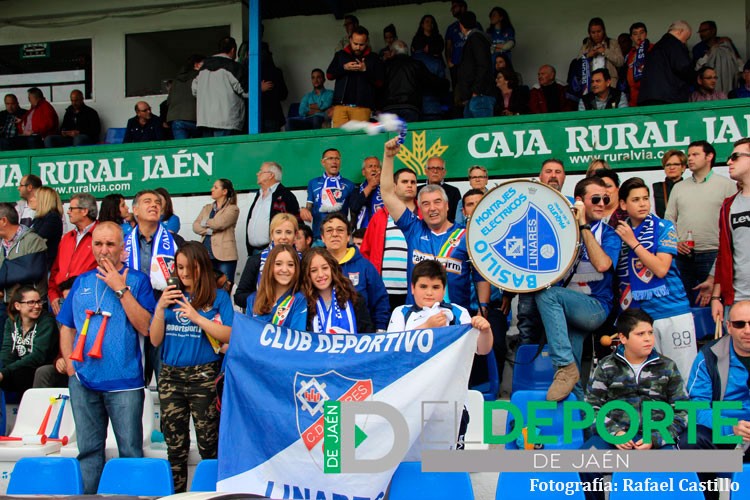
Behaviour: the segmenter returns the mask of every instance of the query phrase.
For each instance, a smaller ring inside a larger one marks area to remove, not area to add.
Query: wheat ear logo
[[[411,133],[412,149],[409,149],[404,143],[401,147],[397,157],[405,165],[419,176],[425,175],[424,167],[428,159],[434,156],[441,156],[450,147],[442,145],[440,137],[430,146],[429,151],[426,147],[426,131]]]

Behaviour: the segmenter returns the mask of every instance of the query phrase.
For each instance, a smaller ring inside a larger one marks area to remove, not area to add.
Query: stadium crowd
[[[286,117],[281,104],[290,96],[282,71],[275,62],[268,43],[262,41],[260,59],[260,131],[268,132],[338,127],[350,120],[368,120],[381,111],[397,114],[408,122],[458,118],[502,116],[720,100],[750,96],[750,61],[744,64],[731,38],[719,35],[715,21],[702,21],[697,32],[701,40],[689,51],[686,44],[694,32],[686,21],[674,21],[656,43],[649,40],[646,24],[637,21],[615,39],[608,36],[603,18],[595,17],[589,21],[587,36],[567,69],[567,80],[558,79],[558,69],[547,63],[539,65],[536,84],[529,88],[512,64],[517,32],[507,11],[499,6],[490,10],[486,30],[464,0],[454,0],[450,8],[454,20],[442,35],[433,15],[423,15],[410,42],[398,38],[392,23],[383,29],[384,48],[375,53],[370,32],[353,14],[344,17],[345,36],[341,39],[326,70],[311,67],[311,91],[297,98]],[[247,130],[248,56],[238,59],[238,46],[232,37],[221,39],[217,53],[210,56],[192,54],[168,85],[168,98],[159,104],[158,116],[146,100],[134,105],[135,115],[125,125],[124,143],[230,135]],[[0,150],[89,145],[99,143],[101,130],[98,112],[86,105],[81,90],[73,90],[62,121],[38,87],[28,89],[29,110],[22,109],[15,94],[5,95],[5,111],[0,113]],[[333,81],[333,90],[325,88],[326,81]]]
[[[478,330],[477,355],[493,351],[502,375],[507,353],[508,314],[515,298],[520,343],[547,344],[557,373],[546,394],[549,401],[562,401],[572,393],[599,408],[606,400],[624,397],[616,391],[626,385],[633,400],[742,400],[743,409],[727,413],[739,422],[722,430],[750,442],[750,285],[750,138],[737,141],[728,160],[730,180],[714,172],[717,152],[708,141],[693,141],[685,151],[669,150],[662,159],[666,180],[649,187],[638,177],[623,178],[604,161],[595,160],[573,192],[581,246],[573,266],[555,287],[515,297],[489,283],[473,269],[466,244],[466,225],[489,183],[486,167],[466,165],[470,189],[464,193],[446,182],[446,161],[438,156],[426,160],[424,184],[410,168],[393,169],[399,144],[394,138],[362,160],[360,184],[341,176],[342,155],[336,148],[321,151],[321,175],[309,180],[304,207],[283,183],[283,166],[271,160],[261,163],[256,174],[259,187],[245,219],[247,263],[234,284],[241,249],[234,232],[241,214],[231,179],[216,179],[210,190],[211,200],[191,224],[198,241],[187,241],[167,190],[142,190],[132,199],[132,212],[124,196],[110,193],[99,204],[89,193],[72,195],[66,212],[72,229],[64,233],[63,200],[34,174],[21,178],[18,203],[0,203],[0,320],[4,326],[0,388],[20,392],[32,387],[69,386],[86,493],[94,493],[103,465],[107,415],[112,421],[121,457],[142,457],[143,386],[155,376],[161,402],[162,426],[177,492],[186,490],[191,417],[202,458],[216,458],[218,442],[218,392],[223,354],[231,344],[231,327],[236,310],[276,325],[320,333],[369,333],[470,323]],[[691,27],[676,21],[658,43],[650,46],[642,22],[632,26],[633,47],[627,54],[607,36],[601,19],[593,19],[577,61],[582,109],[686,100],[695,73],[699,100],[718,90],[700,87],[716,81],[717,68],[705,69],[717,46],[731,45],[710,26],[691,62],[685,46]],[[502,103],[501,115],[524,103],[503,91],[519,78],[509,67],[515,33],[505,10],[491,11],[491,45],[463,1],[452,2],[457,22],[447,30],[445,47],[449,70],[465,116],[489,116]],[[225,135],[242,126],[246,93],[233,39],[224,39],[219,54],[193,63],[194,76],[182,79],[184,97],[197,96],[197,120],[171,120],[173,133]],[[354,21],[327,74],[374,86],[369,91],[351,84],[333,95],[331,113],[334,126],[351,119],[368,119],[375,108],[423,117],[423,108],[358,106],[375,101],[347,102],[348,96],[376,98],[372,68],[394,62],[404,55],[392,30],[389,48],[376,55],[369,49],[367,32]],[[549,112],[576,105],[568,96],[572,85],[555,87],[554,68],[543,66],[525,109]],[[710,307],[712,317],[726,324],[729,335],[698,348],[691,306]],[[411,51],[442,61],[443,47],[433,18],[424,16]],[[586,343],[619,332],[623,345],[593,353],[600,361],[590,378],[583,370]],[[142,101],[128,133],[134,140],[165,131]],[[539,182],[561,192],[566,178],[563,161],[548,158],[540,167]],[[16,138],[36,137],[32,123],[41,119],[49,105],[31,89],[36,106],[20,120]],[[492,73],[475,69],[493,59],[503,56],[508,66],[498,70],[498,95],[491,84],[462,80]],[[700,447],[712,447],[710,410],[698,414]],[[669,444],[641,434],[620,449],[660,448]],[[92,134],[79,130],[49,140],[76,144]],[[73,115],[86,109],[79,91],[71,94]],[[201,104],[203,88],[216,98],[218,88],[229,89],[220,99]],[[613,434],[627,432],[632,422],[623,419],[609,428]],[[325,100],[309,103],[310,110],[325,114]],[[687,58],[680,68],[669,66],[679,55]],[[458,47],[456,29],[464,35],[463,55]],[[320,85],[323,71],[313,71],[313,85]],[[679,443],[683,425],[670,428]]]

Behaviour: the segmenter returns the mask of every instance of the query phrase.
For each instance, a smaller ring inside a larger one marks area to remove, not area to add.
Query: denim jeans
[[[598,300],[580,292],[556,286],[536,293],[536,303],[546,330],[551,361],[557,368],[566,366],[575,361],[580,372],[582,358],[583,344],[586,337],[595,330],[606,320],[608,313]],[[574,391],[579,400],[583,400],[583,389],[579,380]]]
[[[205,127],[203,129],[203,137],[224,137],[231,136],[234,131],[229,129],[221,129]]]
[[[95,494],[105,461],[105,449],[108,421],[111,420],[121,458],[143,458],[143,435],[142,420],[144,397],[144,389],[115,392],[102,392],[86,389],[75,376],[69,378],[70,399],[77,436],[79,454],[78,458],[83,478],[85,494]]]
[[[473,96],[466,104],[464,110],[464,118],[471,118],[492,117],[494,113],[494,108],[496,100],[495,96],[485,96]]]
[[[676,264],[691,306],[695,305],[695,299],[698,292],[691,290],[696,286],[704,281],[707,277],[717,257],[718,252],[709,251],[709,252],[696,253],[692,256],[677,255]]]
[[[538,344],[543,336],[544,328],[536,303],[534,293],[518,294],[517,315],[517,327],[521,344]]]
[[[213,268],[223,273],[227,278],[227,279],[233,283],[235,282],[235,276],[237,264],[237,260],[229,261],[222,261],[214,258],[212,260]]]
[[[196,122],[184,120],[173,120],[171,123],[171,128],[174,139],[177,140],[188,139],[200,137],[201,135],[197,127]]]

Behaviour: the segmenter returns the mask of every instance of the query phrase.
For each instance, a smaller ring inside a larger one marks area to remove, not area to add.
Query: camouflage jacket
[[[644,403],[651,401],[668,403],[673,409],[675,401],[688,401],[679,371],[674,361],[661,355],[654,350],[643,365],[638,378],[624,356],[624,348],[621,344],[614,353],[601,360],[588,384],[585,400],[592,405],[597,414],[603,405],[610,401],[617,400],[629,403],[638,413],[639,417],[637,439],[642,435],[642,427],[644,408]],[[687,412],[683,410],[675,410],[673,416],[654,408],[650,417],[652,421],[667,419],[672,424],[665,426],[675,442],[680,433],[687,427]],[[624,410],[614,409],[605,416],[605,425],[608,432],[613,435],[620,431],[628,431],[632,425],[630,417]],[[655,449],[666,444],[659,431],[655,430],[650,433]]]

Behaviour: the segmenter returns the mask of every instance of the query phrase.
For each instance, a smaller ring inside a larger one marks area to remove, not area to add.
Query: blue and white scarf
[[[637,303],[657,297],[663,297],[669,295],[669,290],[665,279],[658,277],[641,262],[633,249],[623,242],[617,268],[617,274],[620,284],[620,306],[623,311],[632,306],[638,307]],[[657,253],[656,232],[658,220],[653,214],[649,214],[640,225],[632,230],[641,246],[653,254]]]
[[[260,263],[257,278],[256,287],[259,286],[262,275],[263,270],[269,254],[273,248],[274,244],[272,240],[269,245],[261,252],[260,257]]]
[[[574,268],[573,275],[570,279],[567,288],[578,290],[585,290],[585,284],[591,282],[604,280],[604,274],[596,270],[590,260],[585,244],[581,244],[580,249],[580,256],[578,261]],[[604,224],[601,220],[591,225],[591,231],[599,245],[601,245],[602,235],[604,228]]]
[[[370,193],[369,201],[361,208],[357,221],[357,228],[367,227],[371,218],[376,212],[384,206],[381,194],[380,186],[377,186],[374,191]],[[360,187],[360,193],[363,193],[368,184],[366,180]]]
[[[332,176],[325,175],[320,194],[320,207],[319,211],[322,213],[330,213],[339,212],[343,206],[343,190],[341,186],[341,181],[342,177],[339,175],[331,177]]]
[[[127,266],[131,269],[139,270],[149,275],[152,286],[155,290],[164,290],[167,286],[167,280],[172,274],[174,270],[175,260],[174,256],[177,249],[173,238],[170,232],[160,224],[159,224],[152,240],[152,252],[149,270],[140,269],[140,258],[139,254],[140,250],[139,239],[140,234],[139,226],[136,226],[127,238],[125,242],[125,250],[127,254]]]
[[[328,333],[332,334],[343,333],[357,333],[357,329],[356,318],[354,314],[352,302],[348,300],[343,311],[339,306],[335,288],[332,288],[331,308],[326,308],[324,300],[319,296],[316,305],[316,315],[313,327],[315,333]]]
[[[638,48],[634,59],[632,64],[633,74],[633,79],[638,82],[643,76],[643,69],[645,62],[646,54],[650,43],[647,38],[641,44]]]
[[[582,95],[586,95],[589,91],[591,71],[591,67],[589,59],[584,55],[581,62],[581,89]]]

